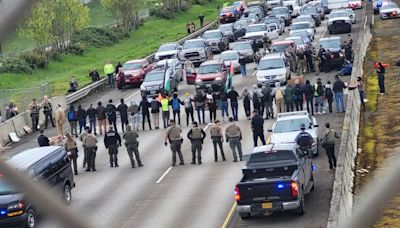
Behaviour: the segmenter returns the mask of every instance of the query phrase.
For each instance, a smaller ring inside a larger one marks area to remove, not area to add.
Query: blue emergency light
[[[2,210],[0,211],[0,215],[4,215],[8,213],[6,212],[8,211]]]
[[[284,188],[284,184],[279,183],[278,185],[277,183],[277,188],[279,189],[283,189]]]

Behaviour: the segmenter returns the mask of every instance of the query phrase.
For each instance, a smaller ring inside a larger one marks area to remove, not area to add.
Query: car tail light
[[[297,197],[299,195],[298,184],[296,182],[292,182],[291,185],[291,194],[293,197]]]
[[[235,189],[234,194],[235,192],[235,199],[236,201],[240,201],[241,198],[238,186],[236,186]]]
[[[233,14],[232,13],[228,13],[227,16],[233,16]]]

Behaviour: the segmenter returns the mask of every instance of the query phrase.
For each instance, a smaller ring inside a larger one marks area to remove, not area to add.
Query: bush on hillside
[[[21,53],[19,56],[22,59],[33,69],[43,69],[47,67],[48,63],[48,59],[46,53],[45,53],[41,51],[35,50],[33,51],[29,51]]]
[[[11,57],[4,58],[2,62],[2,64],[0,68],[0,72],[7,73],[27,73],[31,74],[34,70],[47,68],[48,64],[48,59],[46,54],[42,52],[37,50],[32,50],[34,51],[30,51],[24,52],[19,55]]]
[[[175,16],[173,11],[162,9],[164,8],[158,7],[154,7],[156,8],[151,8],[149,14],[150,12],[150,16],[152,16],[164,19],[173,19]]]
[[[114,43],[118,42],[118,37],[120,36],[120,32],[117,32],[117,30],[103,28],[89,27],[77,32],[72,36],[71,41],[73,43],[81,43],[85,45],[86,46],[93,47],[97,47],[97,48],[114,44]]]
[[[84,50],[85,46],[82,43],[78,42],[79,43],[75,43],[71,44],[68,48],[66,48],[65,52],[70,54],[77,55],[81,55],[79,56],[83,55]]]
[[[0,73],[26,73],[30,74],[34,71],[33,70],[26,61],[21,58],[17,57],[12,57],[10,58],[3,58],[2,63],[2,64],[0,67]]]

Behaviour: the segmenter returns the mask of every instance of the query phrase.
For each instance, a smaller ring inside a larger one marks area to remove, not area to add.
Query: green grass
[[[78,80],[80,86],[87,85],[90,81],[88,75],[88,71],[94,67],[98,69],[100,74],[104,74],[102,70],[106,60],[110,59],[114,62],[119,61],[123,62],[130,59],[141,58],[147,56],[153,52],[163,43],[176,40],[186,35],[186,23],[193,20],[199,28],[199,23],[197,18],[199,14],[203,14],[206,21],[211,21],[215,19],[217,14],[216,9],[216,4],[222,5],[223,0],[217,0],[209,4],[203,6],[193,5],[188,11],[179,13],[174,19],[170,20],[151,18],[145,22],[145,24],[137,30],[131,33],[130,37],[119,42],[112,46],[100,48],[88,48],[85,52],[83,56],[76,56],[70,55],[64,57],[62,62],[50,62],[48,69],[36,71],[32,74],[4,74],[0,76],[1,80],[0,89],[8,89],[33,86],[48,78],[54,95],[64,95],[69,85],[69,79],[73,74]]]
[[[89,26],[99,27],[102,26],[109,25],[115,23],[116,23],[116,19],[112,17],[112,15],[108,12],[104,10],[100,3],[100,0],[93,0],[92,2],[88,4],[89,10],[90,23]]]

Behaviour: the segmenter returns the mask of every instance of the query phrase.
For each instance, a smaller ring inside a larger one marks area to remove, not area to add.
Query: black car
[[[305,195],[314,190],[314,179],[312,169],[312,160],[309,155],[296,149],[296,144],[271,144],[269,145],[254,148],[246,164],[242,170],[243,174],[242,178],[235,188],[235,199],[237,203],[237,210],[241,219],[248,219],[254,214],[262,214],[266,212],[285,211],[293,211],[302,216],[305,212]]]
[[[9,159],[7,163],[12,166],[16,170],[26,174],[35,181],[43,182],[53,189],[60,193],[60,196],[67,205],[71,204],[72,196],[71,190],[75,187],[73,174],[68,155],[64,148],[55,146],[54,146],[29,149],[18,154]],[[0,174],[0,227],[36,227],[37,221],[37,212],[34,206],[22,191],[20,191],[7,182],[5,177]]]
[[[331,55],[332,63],[333,67],[337,68],[338,69],[342,67],[344,63],[345,56],[342,50],[343,46],[343,43],[341,37],[330,37],[328,38],[321,38],[319,41],[318,47],[322,47],[326,51],[328,51]]]

